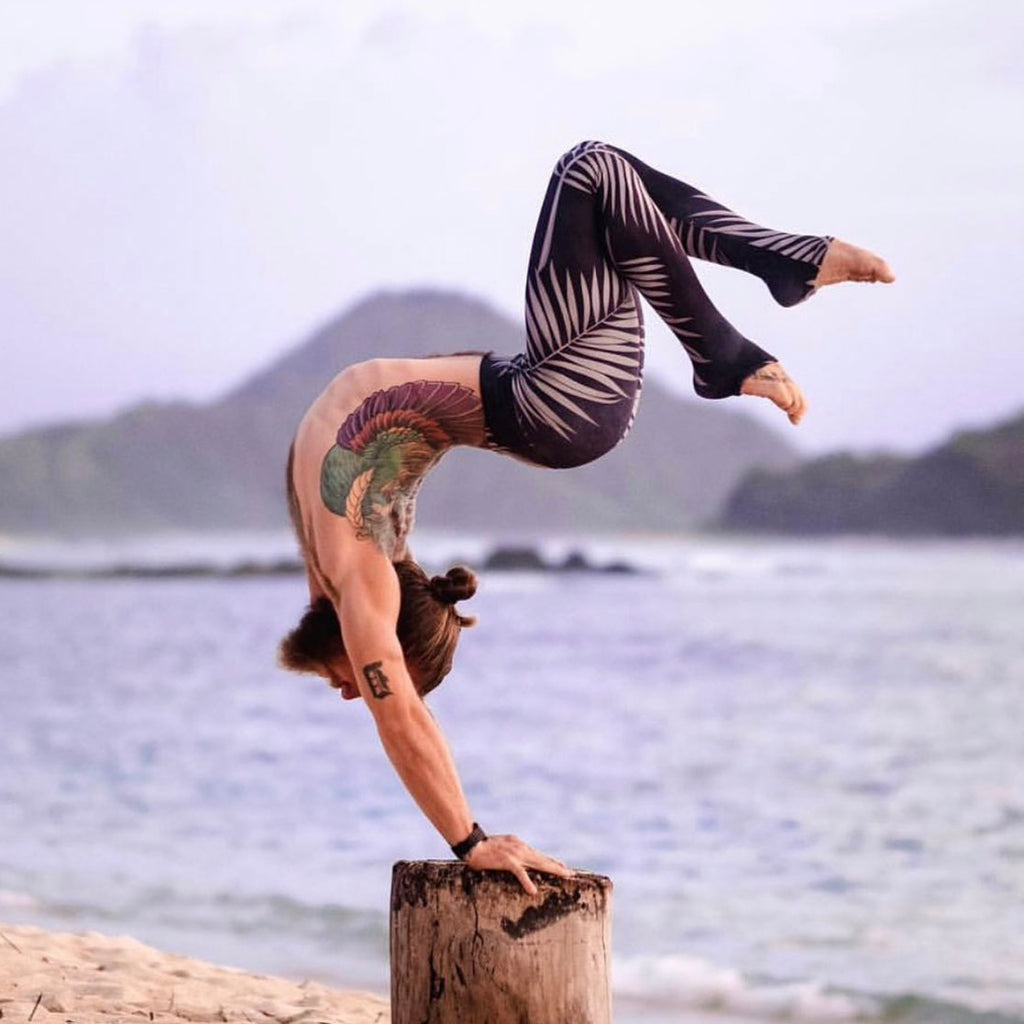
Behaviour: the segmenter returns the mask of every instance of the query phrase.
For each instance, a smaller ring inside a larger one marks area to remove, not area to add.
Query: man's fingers
[[[573,876],[573,872],[562,862],[547,856],[534,852],[534,856],[529,860],[529,866],[541,871],[561,877],[568,878]]]
[[[468,858],[471,867],[477,870],[505,870],[514,874],[525,892],[532,896],[537,895],[538,889],[527,873],[527,868],[565,878],[572,877],[574,873],[562,862],[535,850],[515,835],[490,836],[474,847]]]
[[[513,862],[510,866],[510,868],[516,876],[524,890],[531,896],[537,895],[537,888],[530,878],[523,864],[518,862]]]
[[[562,877],[571,877],[572,873],[564,863],[533,848],[514,836],[515,849],[512,855],[524,863],[528,867]]]
[[[526,869],[527,867],[540,872],[565,878],[572,877],[573,873],[566,865],[559,861],[526,847],[524,855],[520,858],[513,858],[510,865],[511,869],[516,875],[524,889],[531,896],[536,895],[538,891],[536,886],[530,879]]]

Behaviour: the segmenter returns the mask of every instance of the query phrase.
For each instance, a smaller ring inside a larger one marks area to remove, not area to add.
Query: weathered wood
[[[610,931],[611,879],[582,872],[567,880],[531,872],[539,893],[529,898],[510,872],[478,873],[458,861],[400,861],[394,865],[391,898],[391,1024],[611,1024]]]

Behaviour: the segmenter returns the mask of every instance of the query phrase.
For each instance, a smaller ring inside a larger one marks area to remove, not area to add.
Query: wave
[[[288,530],[244,531],[189,533],[168,533],[110,538],[81,539],[58,537],[14,538],[0,536],[0,566],[8,575],[29,574],[73,574],[171,572],[188,569],[198,572],[223,572],[247,566],[299,566],[295,541]]]
[[[273,894],[248,896],[231,893],[218,893],[211,895],[188,895],[165,885],[139,889],[128,899],[103,903],[73,900],[37,901],[29,897],[17,905],[49,919],[132,928],[154,925],[183,932],[210,931],[241,937],[257,935],[286,935],[295,940],[317,946],[341,944],[385,948],[388,918],[381,912],[332,904],[308,904],[286,896]]]
[[[745,976],[736,968],[720,967],[697,958],[681,955],[616,959],[613,970],[613,986],[616,997],[664,1010],[696,1010],[743,1018],[807,1021],[848,1021],[882,1019],[882,1007],[872,998],[834,991],[822,983],[813,981],[787,982],[756,981]]]
[[[623,563],[638,571],[684,580],[840,576],[852,571],[892,572],[891,561],[928,547],[936,552],[961,551],[968,542],[953,540],[898,540],[876,537],[796,538],[728,536],[706,533],[658,534],[594,534],[497,536],[427,530],[417,532],[416,551],[422,561],[433,569],[459,561],[482,567],[497,549],[522,546],[535,551],[541,560],[555,566],[574,556],[596,566]],[[301,567],[295,541],[289,529],[194,532],[170,532],[112,538],[16,537],[0,535],[0,576],[95,575],[236,575],[299,572]],[[986,544],[997,553],[1007,549],[1003,540],[969,542],[975,549]]]
[[[750,1021],[777,1020],[830,1024],[849,1021],[876,1021],[885,1024],[1024,1024],[1024,1011],[988,1009],[917,993],[891,994],[856,992],[816,980],[777,980],[747,976],[735,968],[718,966],[698,958],[682,955],[616,958],[613,968],[613,991],[617,1004],[649,1013],[651,1019],[676,1020],[699,1011],[702,1021],[719,1016],[725,1021]]]

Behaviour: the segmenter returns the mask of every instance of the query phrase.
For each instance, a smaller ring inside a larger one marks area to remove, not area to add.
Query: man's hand
[[[503,870],[512,872],[529,895],[534,896],[539,892],[527,873],[528,868],[565,878],[572,877],[573,872],[564,864],[535,850],[514,835],[490,836],[473,847],[466,859],[466,863],[474,870]]]

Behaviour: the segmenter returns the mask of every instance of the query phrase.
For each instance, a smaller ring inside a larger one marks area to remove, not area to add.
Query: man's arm
[[[396,633],[400,596],[399,582],[388,558],[370,543],[358,543],[359,553],[348,559],[348,570],[338,588],[337,611],[346,648],[361,693],[374,718],[385,752],[413,799],[450,846],[464,840],[472,831],[473,821],[451,754],[439,726],[414,688]],[[534,894],[536,889],[526,872],[527,867],[563,876],[571,874],[563,864],[530,848],[515,836],[493,836],[476,845],[466,859],[472,868],[512,870],[527,892]]]

